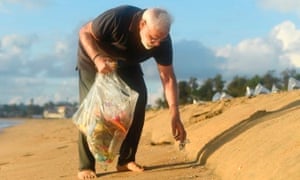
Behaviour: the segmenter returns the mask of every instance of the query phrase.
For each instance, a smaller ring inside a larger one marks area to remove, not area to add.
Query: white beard
[[[140,31],[141,42],[143,45],[145,49],[149,50],[153,48],[153,46],[149,45],[147,42],[146,38],[143,36],[142,31]]]
[[[145,48],[145,49],[149,50],[153,48],[153,46],[147,44],[146,40],[143,38],[141,38],[141,41],[143,45]]]

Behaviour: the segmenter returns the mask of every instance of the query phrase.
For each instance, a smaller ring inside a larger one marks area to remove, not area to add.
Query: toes
[[[86,170],[78,172],[78,179],[83,180],[89,180],[97,178],[96,177],[96,175],[94,171],[89,170]]]

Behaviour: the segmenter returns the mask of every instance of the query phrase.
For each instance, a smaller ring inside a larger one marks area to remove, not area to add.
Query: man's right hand
[[[105,74],[110,73],[116,70],[117,64],[117,62],[109,57],[97,56],[94,60],[95,65],[99,73]]]

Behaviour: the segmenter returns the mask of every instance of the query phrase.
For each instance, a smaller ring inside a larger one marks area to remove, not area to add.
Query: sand
[[[180,107],[181,115],[187,131],[189,142],[184,151],[179,151],[178,144],[172,140],[168,110],[147,111],[146,121],[137,156],[137,162],[146,166],[146,171],[141,173],[129,172],[116,172],[115,168],[116,162],[111,163],[106,171],[97,163],[97,179],[140,179],[144,180],[163,179],[174,179],[237,180],[246,179],[265,180],[269,179],[282,180],[300,180],[300,90],[271,94],[265,94],[250,98],[245,97],[206,103],[188,105]],[[66,179],[75,180],[77,175],[78,156],[77,151],[77,130],[70,119],[53,119],[49,120],[27,120],[22,124],[5,129],[0,135],[0,180],[26,180],[43,179],[47,180]]]

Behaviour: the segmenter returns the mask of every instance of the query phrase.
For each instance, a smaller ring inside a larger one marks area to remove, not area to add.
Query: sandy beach
[[[295,91],[261,95],[251,98],[244,97],[227,100],[182,106],[180,109],[190,142],[183,151],[179,151],[177,143],[172,140],[168,110],[148,111],[146,115],[146,121],[137,156],[137,162],[145,166],[147,171],[141,173],[129,172],[119,172],[115,171],[116,160],[108,166],[106,171],[97,163],[97,179],[139,179],[143,180],[168,179],[239,180],[243,179],[248,180],[266,180],[270,179],[281,180],[300,180],[300,90]],[[33,120],[29,119],[22,124],[4,129],[0,134],[0,180],[29,180],[42,179],[46,180],[67,179],[73,180],[77,179],[77,167],[78,163],[77,146],[77,130],[70,119]]]

